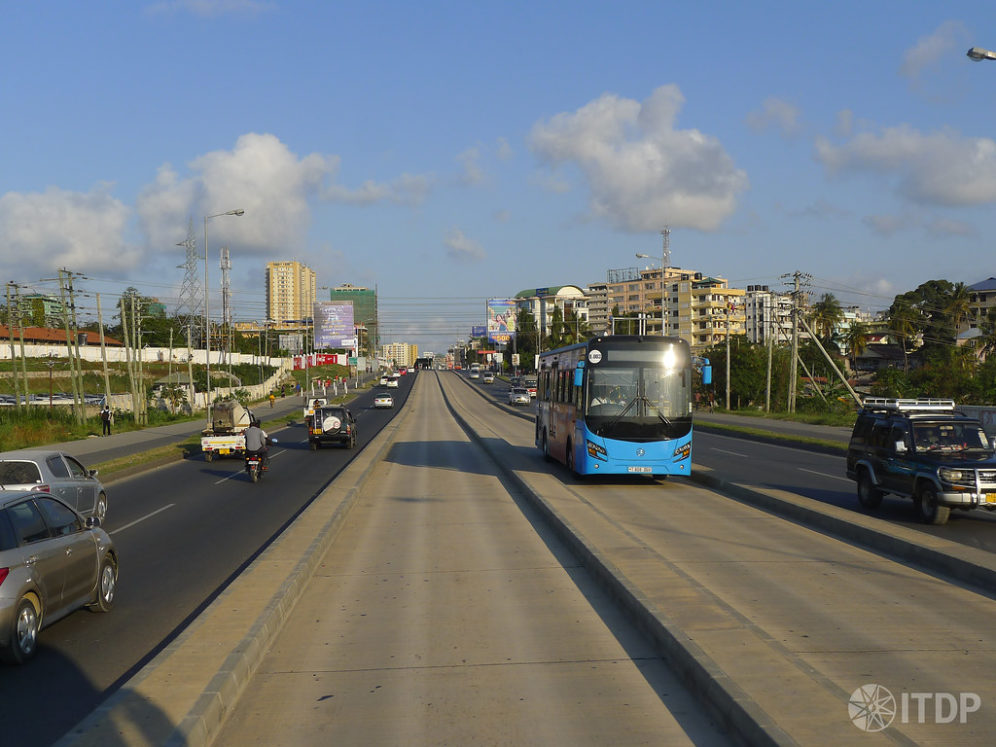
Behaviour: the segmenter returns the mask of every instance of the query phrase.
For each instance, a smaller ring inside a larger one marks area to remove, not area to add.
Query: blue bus
[[[692,357],[688,343],[679,337],[615,336],[594,337],[588,341],[540,354],[539,361],[535,444],[547,459],[559,460],[578,475],[613,474],[660,476],[690,474],[692,445],[693,375],[700,369],[704,385],[711,383],[711,367],[707,359]]]

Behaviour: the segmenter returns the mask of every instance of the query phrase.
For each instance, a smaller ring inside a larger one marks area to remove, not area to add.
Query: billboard
[[[315,349],[334,348],[350,348],[355,347],[355,334],[353,314],[353,307],[351,302],[315,302],[314,307],[314,323]]]
[[[280,350],[284,350],[292,354],[298,354],[302,352],[304,348],[304,339],[301,333],[278,334],[278,346]]]
[[[488,341],[493,342],[507,344],[511,341],[515,334],[516,310],[516,304],[514,299],[488,299],[486,303],[487,307],[487,325]]]
[[[487,327],[483,325],[479,326],[472,326],[471,333],[471,337],[484,337],[487,332]]]

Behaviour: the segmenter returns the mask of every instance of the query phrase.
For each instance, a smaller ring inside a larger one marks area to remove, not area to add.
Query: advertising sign
[[[303,335],[299,333],[295,334],[278,334],[278,345],[279,349],[284,350],[292,354],[300,354],[303,350]]]
[[[315,348],[342,348],[353,347],[355,336],[353,313],[353,306],[351,302],[316,302],[314,306]]]
[[[487,327],[483,325],[481,326],[472,326],[471,333],[471,337],[484,337],[487,331]]]
[[[488,299],[486,303],[487,307],[487,325],[488,341],[493,342],[508,344],[515,335],[516,308],[515,299]]]

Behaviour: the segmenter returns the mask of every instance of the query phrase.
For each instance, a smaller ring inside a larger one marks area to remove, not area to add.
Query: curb
[[[321,502],[336,486],[327,487],[240,576],[213,601],[184,632],[86,718],[55,743],[60,747],[101,747],[110,744],[148,743],[186,747],[209,747],[294,607],[355,503],[362,488],[393,445],[398,431],[412,409],[407,408],[383,429],[368,446],[373,455],[354,480],[328,520],[324,522],[274,593],[265,601],[249,629],[240,639],[232,641],[223,663],[216,671],[205,673],[203,685],[190,686],[191,671],[177,672],[183,679],[183,687],[166,687],[170,692],[154,693],[160,701],[174,692],[196,692],[182,717],[174,725],[160,712],[153,714],[157,706],[152,696],[141,691],[141,685],[149,680],[189,643],[193,642],[214,614],[223,620],[216,626],[222,629],[225,615],[245,617],[247,610],[239,608],[234,599],[239,592],[252,587],[255,573],[265,574],[274,566],[287,565],[277,559],[286,544],[295,525],[303,526],[302,518],[321,508]],[[357,461],[352,459],[341,474],[346,474]]]

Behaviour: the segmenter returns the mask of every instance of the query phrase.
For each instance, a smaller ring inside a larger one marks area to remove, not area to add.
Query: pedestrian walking
[[[108,405],[105,404],[104,408],[100,411],[100,416],[102,423],[102,435],[111,435],[111,425],[113,421],[113,416]]]

